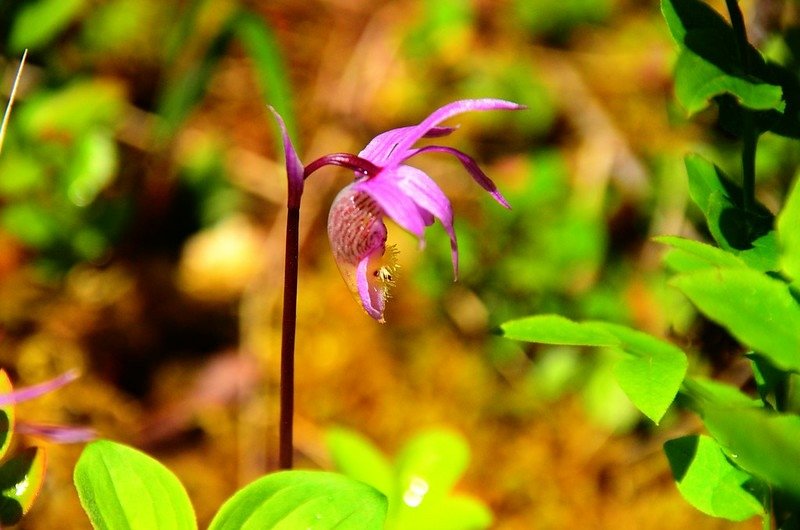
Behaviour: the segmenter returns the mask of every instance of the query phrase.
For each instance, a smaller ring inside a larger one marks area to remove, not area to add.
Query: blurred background
[[[494,336],[495,327],[508,319],[547,312],[619,322],[675,341],[690,352],[694,370],[737,382],[743,376],[734,342],[716,327],[695,317],[690,306],[669,288],[654,234],[677,234],[704,239],[700,213],[689,207],[682,156],[700,150],[735,175],[737,144],[715,129],[713,108],[689,122],[671,95],[671,66],[676,52],[656,3],[631,0],[312,0],[308,2],[211,0],[0,0],[0,88],[6,100],[22,50],[30,51],[0,162],[0,362],[18,385],[35,383],[77,366],[84,375],[75,384],[19,408],[26,419],[96,426],[102,436],[141,447],[164,463],[184,481],[203,528],[229,494],[277,465],[277,382],[286,182],[277,131],[266,104],[282,112],[304,163],[330,152],[358,152],[373,136],[387,129],[416,123],[438,106],[460,98],[499,97],[526,104],[527,112],[462,115],[458,131],[443,141],[473,155],[513,205],[508,212],[489,199],[455,160],[434,154],[413,161],[434,177],[454,203],[462,266],[459,282],[453,283],[447,237],[439,224],[428,229],[426,250],[394,225],[389,238],[399,246],[401,269],[384,325],[373,322],[352,299],[331,256],[324,225],[331,199],[353,177],[344,170],[325,169],[307,181],[302,210],[297,352],[296,427],[297,467],[332,469],[325,433],[334,426],[358,431],[391,458],[416,433],[439,426],[460,434],[470,449],[472,460],[455,490],[482,500],[494,514],[493,528],[756,528],[757,521],[734,524],[706,517],[681,500],[660,447],[666,439],[700,429],[697,422],[674,411],[656,428],[634,410],[611,376],[612,359],[601,351],[523,345]],[[70,481],[79,446],[49,446],[48,483],[21,528],[89,527]],[[800,156],[789,141],[765,135],[758,155],[761,201],[778,205]],[[743,2],[753,40],[775,57],[783,52],[773,32],[794,23],[793,3]]]

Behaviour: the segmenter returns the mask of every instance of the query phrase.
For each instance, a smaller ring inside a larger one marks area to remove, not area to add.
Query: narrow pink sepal
[[[40,424],[25,422],[18,422],[15,428],[15,431],[22,434],[43,438],[58,443],[80,443],[90,441],[97,437],[96,431],[90,428]]]
[[[443,106],[433,112],[419,124],[404,134],[386,160],[386,165],[398,164],[412,146],[442,121],[462,113],[474,111],[499,110],[523,110],[525,106],[501,99],[485,98],[479,99],[459,100]]]

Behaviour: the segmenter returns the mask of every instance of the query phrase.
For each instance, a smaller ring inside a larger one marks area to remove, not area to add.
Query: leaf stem
[[[743,197],[742,206],[746,214],[752,212],[755,204],[755,162],[756,150],[759,133],[753,111],[742,107],[743,119],[742,182]],[[751,72],[750,56],[748,49],[749,44],[743,15],[739,6],[738,0],[725,0],[732,27],[737,50],[744,74],[748,76]]]
[[[281,352],[280,383],[279,456],[279,469],[291,469],[293,462],[293,423],[294,401],[294,358],[297,312],[297,294],[299,250],[299,206],[289,207],[287,213],[284,287]]]

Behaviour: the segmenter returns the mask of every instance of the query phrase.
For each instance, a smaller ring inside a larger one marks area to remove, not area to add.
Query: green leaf
[[[77,463],[74,472],[74,480],[82,506],[88,515],[94,528],[100,530],[167,530],[196,529],[197,525],[193,509],[186,492],[179,480],[165,467],[156,460],[133,448],[106,440],[98,440],[87,445]]]
[[[387,510],[387,501],[384,495],[370,486],[338,474],[313,471],[284,471],[265,476],[246,486],[225,502],[209,526],[209,530],[291,530],[299,528],[319,530],[335,529],[340,530],[382,530]]]
[[[341,428],[335,428],[328,431],[326,435],[327,444],[335,467],[350,478],[366,483],[390,497],[394,491],[393,476],[393,471],[390,463],[378,449],[368,440],[354,431]]]
[[[611,347],[624,353],[623,359],[615,366],[614,372],[620,386],[637,408],[657,424],[674,399],[685,374],[687,366],[686,356],[679,348],[646,334],[621,326],[597,321],[578,323],[556,315],[540,315],[507,322],[501,325],[502,334],[507,338],[552,344]]]
[[[104,131],[95,129],[88,131],[80,137],[75,148],[73,159],[66,176],[68,182],[67,189],[67,195],[73,204],[80,207],[84,207],[93,202],[96,196],[113,180],[117,170],[117,156],[116,145],[110,134]]]
[[[702,416],[708,406],[723,406],[744,408],[749,407],[760,408],[759,400],[754,399],[743,393],[737,388],[728,384],[713,380],[696,377],[685,379],[681,389],[682,398],[686,398],[683,404]]]
[[[796,281],[800,281],[800,178],[795,183],[776,222],[778,237],[782,249],[780,261],[782,270],[790,277]]]
[[[708,317],[726,328],[736,338],[767,358],[778,367],[787,370],[800,371],[800,307],[785,283],[751,269],[715,269],[680,275],[673,280],[673,284],[679,289]]]
[[[608,323],[594,322],[591,324],[613,335],[620,341],[618,349],[626,354],[614,367],[614,373],[620,386],[637,408],[657,424],[674,400],[686,373],[688,364],[685,353],[675,346],[652,336],[623,326]]]
[[[557,315],[536,315],[506,322],[500,326],[502,336],[513,340],[560,345],[611,346],[616,346],[619,342],[614,336],[600,329],[580,323],[575,322]]]
[[[756,204],[755,211],[746,211],[742,205],[742,190],[728,178],[721,169],[698,155],[688,155],[685,160],[689,181],[689,191],[692,198],[704,214],[710,232],[720,247],[735,254],[749,266],[762,271],[776,270],[778,265],[778,252],[775,238],[772,232],[773,216],[762,204]]]
[[[20,52],[25,49],[35,50],[44,46],[52,40],[74,20],[86,6],[88,0],[29,0],[24,3],[24,7],[16,14],[9,38],[9,44],[12,51]]]
[[[10,446],[13,437],[15,425],[15,405],[11,403],[0,407],[0,460],[5,456]],[[14,390],[10,379],[5,370],[0,369],[0,394],[7,394]]]
[[[673,236],[662,236],[654,238],[655,241],[671,246],[673,250],[668,253],[665,260],[670,268],[677,272],[688,272],[713,267],[733,268],[746,266],[744,262],[733,254],[714,246],[701,242]]]
[[[784,111],[783,87],[766,82],[765,77],[770,77],[764,60],[755,48],[748,45],[746,52],[748,65],[742,64],[732,29],[712,8],[697,0],[662,0],[662,10],[671,32],[681,50],[675,69],[675,87],[676,97],[689,114],[702,110],[712,98],[726,94],[734,96],[740,104],[750,109]]]
[[[703,415],[703,420],[710,433],[725,450],[732,462],[746,471],[788,492],[796,497],[800,497],[800,429],[800,416],[770,413],[760,408],[716,407],[708,406]]]
[[[692,435],[667,441],[663,446],[679,490],[686,501],[699,510],[709,515],[735,521],[742,521],[764,513],[764,509],[748,485],[754,481],[750,475],[732,464],[715,441],[706,435]]]
[[[17,523],[29,510],[42,487],[44,482],[46,462],[46,453],[44,448],[31,447],[25,449],[0,466],[0,524],[5,525],[12,525]]]

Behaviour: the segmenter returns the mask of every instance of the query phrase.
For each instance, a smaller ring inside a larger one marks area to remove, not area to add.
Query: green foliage
[[[492,516],[487,507],[477,500],[451,491],[466,469],[469,458],[469,449],[462,437],[450,431],[437,429],[423,432],[410,439],[400,451],[392,465],[369,440],[353,432],[343,429],[334,429],[328,432],[328,446],[333,460],[337,468],[350,477],[366,482],[385,494],[388,499],[389,507],[385,528],[432,530],[436,529],[450,530],[486,528],[491,524]]]
[[[754,398],[729,385],[686,375],[686,355],[673,345],[625,327],[593,321],[580,323],[549,314],[508,321],[500,327],[505,338],[571,346],[585,345],[626,352],[614,371],[620,385],[640,410],[657,422],[674,400],[700,415],[710,436],[687,436],[666,442],[664,448],[680,492],[689,503],[709,515],[739,521],[762,515],[765,527],[792,528],[800,506],[800,455],[797,444],[800,434],[796,386],[800,365],[800,297],[797,290],[798,256],[797,228],[800,224],[800,196],[795,185],[777,218],[754,198],[756,147],[760,134],[767,130],[796,137],[797,109],[791,88],[798,84],[796,73],[767,61],[747,42],[737,2],[726,2],[732,25],[707,5],[697,0],[662,0],[662,9],[671,33],[681,49],[675,69],[675,95],[690,114],[716,101],[722,126],[742,136],[742,185],[731,180],[719,167],[695,154],[685,157],[690,196],[704,216],[708,231],[718,246],[676,237],[656,238],[671,248],[664,261],[677,274],[671,281],[703,315],[722,326],[748,350],[759,398]]]
[[[82,506],[87,513],[95,529],[112,530],[131,529],[196,529],[197,525],[192,507],[185,490],[178,479],[161,464],[152,458],[130,447],[100,439],[87,445],[75,467],[74,478]]]
[[[313,471],[287,471],[272,474],[258,479],[238,492],[224,504],[210,525],[209,530],[233,530],[260,529],[288,530],[296,528],[358,530],[382,530],[387,508],[385,496],[373,488],[361,482],[333,473]]]
[[[30,447],[19,452],[3,463],[0,467],[0,522],[4,525],[17,524],[24,514],[28,512],[44,483],[45,478],[46,454],[44,448]]]
[[[32,0],[25,3],[16,16],[9,40],[11,50],[18,53],[26,49],[34,50],[45,46],[70,24],[88,5],[87,0]]]
[[[684,498],[695,507],[707,514],[735,521],[742,521],[764,513],[764,509],[752,488],[753,478],[730,461],[714,439],[704,435],[690,435],[667,441],[664,448],[679,489]]]
[[[539,315],[504,323],[501,327],[502,335],[511,339],[552,344],[604,347],[620,352],[621,360],[614,366],[614,373],[619,384],[636,407],[657,424],[675,397],[685,374],[687,366],[686,356],[680,349],[646,334],[623,326],[602,322],[591,322],[577,323],[555,315]]]

